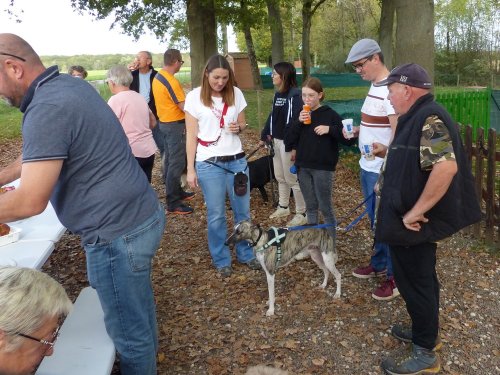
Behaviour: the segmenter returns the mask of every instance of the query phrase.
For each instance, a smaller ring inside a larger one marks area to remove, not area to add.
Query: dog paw
[[[268,309],[266,313],[266,316],[274,316],[274,309]]]
[[[336,299],[340,298],[340,292],[338,292],[334,294],[333,298]]]

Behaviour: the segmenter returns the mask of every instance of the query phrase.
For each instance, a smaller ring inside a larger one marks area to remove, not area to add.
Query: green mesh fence
[[[323,87],[358,87],[363,86],[367,87],[371,84],[368,82],[363,80],[358,74],[354,73],[323,74],[317,74],[313,73],[312,76],[320,79],[322,83]],[[270,72],[264,75],[261,75],[262,84],[264,89],[273,88],[272,80]],[[297,78],[299,88],[302,84],[302,76],[298,73]]]
[[[340,100],[324,101],[323,104],[327,105],[337,112],[342,118],[352,118],[355,125],[359,125],[361,120],[361,109],[364,99],[355,99],[353,100]],[[356,153],[360,153],[359,149],[357,145],[349,146],[345,146],[341,144],[340,146],[341,150],[350,151]]]

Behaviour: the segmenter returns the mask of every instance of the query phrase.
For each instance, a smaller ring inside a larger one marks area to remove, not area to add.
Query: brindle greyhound
[[[226,243],[233,244],[243,240],[250,242],[262,267],[266,273],[267,279],[269,298],[268,303],[269,307],[266,313],[267,317],[274,315],[275,294],[274,279],[277,269],[285,266],[292,262],[295,256],[303,251],[307,251],[313,260],[324,273],[324,279],[320,287],[324,289],[327,285],[329,274],[330,273],[335,277],[337,286],[334,298],[339,298],[341,291],[341,275],[335,266],[338,257],[335,247],[335,241],[325,228],[317,228],[313,227],[288,232],[284,237],[282,233],[284,231],[273,227],[270,231],[266,231],[248,221],[243,221],[236,225],[233,232],[228,238]]]

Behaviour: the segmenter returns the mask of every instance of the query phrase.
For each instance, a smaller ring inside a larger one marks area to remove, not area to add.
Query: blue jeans
[[[377,272],[387,268],[387,277],[392,277],[393,275],[392,264],[388,245],[383,243],[375,242],[370,264]],[[361,173],[360,175],[362,192],[365,198],[365,199],[374,192],[374,188],[379,176],[379,174],[371,172],[361,169]],[[373,195],[366,203],[367,212],[370,219],[371,225],[373,229],[375,213],[375,195]]]
[[[88,278],[91,286],[96,289],[103,310],[106,329],[112,340],[120,356],[121,375],[156,375],[156,355],[158,347],[158,337],[155,305],[151,277],[151,262],[154,255],[159,246],[165,227],[165,217],[164,208],[159,204],[157,210],[144,222],[124,235],[110,241],[103,241],[99,240],[95,243],[84,245],[86,253]]]
[[[336,220],[332,202],[332,188],[334,175],[334,171],[319,170],[307,168],[299,167],[298,172],[298,177],[301,190],[305,201],[308,224],[319,224],[318,210],[322,213],[325,223],[330,224],[334,226],[326,228],[335,241],[336,237]]]
[[[186,166],[186,151],[185,128],[185,123],[165,123],[159,122],[159,128],[164,138],[164,157],[163,162],[166,190],[166,200],[168,209],[173,209],[181,204],[182,195],[183,193],[180,182],[182,174]]]
[[[231,254],[228,246],[224,244],[227,237],[226,204],[226,192],[229,197],[234,217],[234,224],[246,220],[250,220],[250,189],[248,181],[246,195],[242,196],[237,196],[234,192],[233,183],[234,175],[214,165],[204,162],[196,161],[196,168],[197,178],[203,193],[207,209],[208,237],[208,245],[214,266],[218,269],[231,265]],[[241,263],[246,263],[255,258],[252,248],[247,241],[242,241],[236,244],[236,252],[237,260]],[[217,164],[235,173],[243,171],[248,175],[247,163],[245,157],[237,160],[226,162],[217,162]]]

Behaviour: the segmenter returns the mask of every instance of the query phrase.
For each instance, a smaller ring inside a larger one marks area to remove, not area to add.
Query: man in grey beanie
[[[375,203],[375,196],[368,199],[373,193],[383,161],[382,157],[375,156],[375,158],[367,157],[363,151],[363,145],[371,145],[375,142],[387,147],[392,139],[397,120],[394,109],[387,98],[388,94],[388,87],[376,87],[372,84],[388,77],[389,71],[385,66],[382,52],[377,42],[371,39],[361,39],[353,45],[345,63],[351,63],[353,68],[364,80],[372,82],[370,89],[361,110],[361,121],[359,129],[359,145],[362,155],[359,162],[360,166],[360,176],[362,191],[365,198],[368,212],[372,227],[374,223]],[[381,276],[386,278],[371,294],[374,299],[385,301],[391,300],[399,295],[393,276],[391,259],[388,244],[375,242],[373,246],[373,254],[369,265],[359,267],[353,271],[353,276],[365,279]]]

